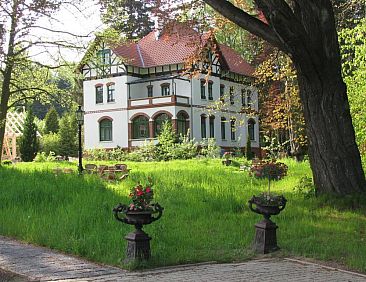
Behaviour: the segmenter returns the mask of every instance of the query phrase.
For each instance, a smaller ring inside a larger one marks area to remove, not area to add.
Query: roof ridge
[[[136,44],[138,53],[143,67],[145,67],[144,59],[143,58],[140,48],[139,43]]]

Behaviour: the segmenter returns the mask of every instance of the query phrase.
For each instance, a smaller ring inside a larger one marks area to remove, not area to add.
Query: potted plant
[[[279,195],[271,194],[270,188],[271,186],[271,181],[277,181],[285,177],[287,174],[288,167],[283,163],[272,160],[268,161],[262,161],[253,165],[250,170],[250,174],[255,177],[261,179],[268,179],[268,191],[257,196],[254,196],[248,201],[250,209],[254,212],[264,216],[263,220],[255,225],[256,229],[256,235],[254,245],[255,251],[259,253],[268,253],[279,249],[277,245],[276,230],[278,227],[275,223],[270,220],[270,216],[279,214],[285,207],[287,200],[283,195]]]
[[[223,157],[224,161],[223,159],[222,163],[227,166],[231,165],[232,160],[231,159],[232,157],[232,153],[230,152],[225,152],[223,155]]]
[[[151,184],[144,186],[139,184],[131,189],[129,196],[131,200],[130,204],[126,205],[124,204],[120,204],[113,209],[114,216],[118,221],[135,226],[135,231],[129,234],[124,238],[128,241],[127,250],[126,261],[145,259],[144,260],[150,259],[150,243],[151,237],[142,230],[143,226],[151,223],[157,220],[162,216],[163,208],[157,203],[152,203],[154,192]],[[119,217],[119,214],[123,214],[123,217]],[[152,216],[157,213],[156,217]]]

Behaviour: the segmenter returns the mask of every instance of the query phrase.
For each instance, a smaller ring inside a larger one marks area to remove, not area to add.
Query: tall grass
[[[103,263],[118,265],[124,257],[126,244],[122,237],[134,228],[115,221],[111,212],[113,207],[120,202],[127,203],[129,190],[138,182],[146,183],[148,177],[153,179],[155,191],[155,199],[165,208],[163,216],[160,220],[144,228],[152,237],[152,259],[149,266],[157,266],[208,261],[231,261],[244,260],[252,257],[251,244],[254,237],[254,224],[260,220],[260,216],[249,211],[246,203],[251,196],[266,190],[267,181],[250,178],[246,172],[239,172],[236,167],[223,167],[219,160],[191,160],[154,163],[127,163],[132,170],[127,181],[117,184],[105,182],[93,176],[62,175],[56,176],[50,170],[58,165],[52,163],[38,164],[18,164],[13,168],[0,168],[1,185],[0,190],[0,233],[27,241],[57,249]],[[273,192],[282,193],[288,198],[288,206],[281,214],[273,218],[278,225],[278,241],[284,255],[304,256],[318,259],[335,261],[357,270],[366,271],[366,223],[364,198],[313,198],[305,200],[300,196],[293,193],[293,188],[303,175],[311,176],[309,165],[288,160],[289,172],[286,178],[272,184]]]

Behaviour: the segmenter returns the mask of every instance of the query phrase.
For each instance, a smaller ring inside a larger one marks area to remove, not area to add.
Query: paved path
[[[140,272],[130,272],[113,267],[100,265],[52,251],[48,249],[17,242],[0,236],[0,268],[29,278],[17,281],[131,281],[161,282],[168,281],[180,282],[195,281],[272,281],[293,281],[300,282],[317,281],[321,282],[330,281],[366,281],[366,275],[359,274],[290,259],[268,259],[254,260],[243,263],[219,264],[204,264],[162,268]]]

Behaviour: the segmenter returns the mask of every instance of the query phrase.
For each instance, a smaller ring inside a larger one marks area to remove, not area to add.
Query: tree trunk
[[[298,74],[301,98],[304,106],[304,113],[309,144],[309,152],[310,162],[313,173],[314,182],[318,193],[329,193],[341,195],[366,191],[366,184],[359,151],[355,139],[355,134],[352,123],[346,91],[346,86],[340,77],[335,74],[327,79],[320,80],[320,84],[311,79],[308,74]]]

